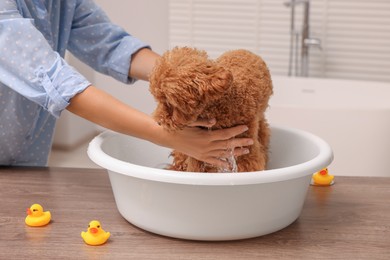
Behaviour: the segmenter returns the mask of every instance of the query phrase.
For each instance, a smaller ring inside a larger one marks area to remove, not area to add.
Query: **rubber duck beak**
[[[96,228],[90,228],[90,232],[93,234],[94,234],[98,233],[98,229]]]
[[[26,212],[28,215],[32,215],[32,213],[30,209],[31,208],[27,208]]]

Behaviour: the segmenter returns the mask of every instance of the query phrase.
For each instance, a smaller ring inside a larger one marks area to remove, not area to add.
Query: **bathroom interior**
[[[175,46],[192,46],[206,50],[214,59],[227,50],[244,48],[261,55],[268,65],[273,78],[274,92],[267,114],[270,124],[291,126],[314,133],[329,143],[334,150],[334,161],[328,168],[333,175],[376,176],[389,176],[390,130],[390,2],[383,0],[364,1],[340,0],[229,0],[177,0],[111,1],[95,0],[106,12],[111,20],[142,40],[149,43],[156,52],[161,53]],[[87,146],[91,139],[104,129],[83,120],[65,111],[58,121],[53,148],[49,161],[49,166],[85,168],[99,168],[87,157]],[[106,90],[121,100],[146,113],[152,113],[155,103],[149,92],[147,82],[140,81],[128,86],[93,71],[68,54],[67,59],[98,87]]]

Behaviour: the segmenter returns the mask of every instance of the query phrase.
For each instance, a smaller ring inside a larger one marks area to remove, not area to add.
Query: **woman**
[[[197,121],[181,131],[171,133],[164,130],[149,116],[121,102],[102,90],[97,89],[63,59],[66,49],[96,70],[125,83],[132,83],[137,79],[146,80],[159,56],[140,40],[128,34],[121,28],[111,23],[103,11],[91,0],[6,0],[0,2],[0,165],[13,165],[46,166],[48,158],[56,119],[64,109],[102,126],[126,134],[147,140],[162,146],[175,149],[199,160],[221,167],[227,167],[227,162],[223,159],[230,155],[227,149],[233,149],[237,157],[249,151],[244,147],[254,143],[250,138],[233,138],[247,130],[247,126],[238,126],[228,129],[207,131],[197,126],[209,127],[215,124],[215,120]]]

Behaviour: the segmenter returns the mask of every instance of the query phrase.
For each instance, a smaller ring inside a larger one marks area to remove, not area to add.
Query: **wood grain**
[[[331,187],[310,187],[301,217],[287,228],[269,235],[247,240],[224,242],[202,242],[182,240],[164,237],[146,232],[130,224],[122,218],[117,210],[108,177],[105,171],[97,169],[42,168],[0,168],[0,259],[23,259],[30,258],[53,259],[270,259],[390,259],[390,178],[346,177],[336,177],[336,184]],[[94,219],[101,221],[103,228],[111,233],[111,238],[104,246],[87,246],[81,238],[80,233],[86,230],[89,222]],[[35,203],[39,203],[52,212],[52,221],[47,227],[27,227],[24,222],[26,208]]]

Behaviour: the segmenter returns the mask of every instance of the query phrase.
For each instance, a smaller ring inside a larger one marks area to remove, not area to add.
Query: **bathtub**
[[[329,167],[330,173],[335,175],[352,176],[390,176],[390,84],[386,83],[362,81],[327,79],[311,78],[300,78],[273,76],[274,94],[270,101],[270,106],[267,112],[269,123],[294,127],[311,132],[320,137],[330,144],[334,152],[334,161]]]
[[[162,169],[171,161],[169,155],[171,150],[140,139],[109,131],[103,133],[93,139],[88,146],[88,156],[98,165],[107,169],[117,207],[122,216],[131,223],[141,228],[160,235],[193,240],[205,240],[209,241],[245,239],[268,234],[288,226],[298,218],[302,209],[313,172],[319,171],[331,163],[333,156],[330,146],[320,138],[307,132],[287,127],[271,126],[270,154],[267,170],[235,173],[199,173],[174,171]]]

